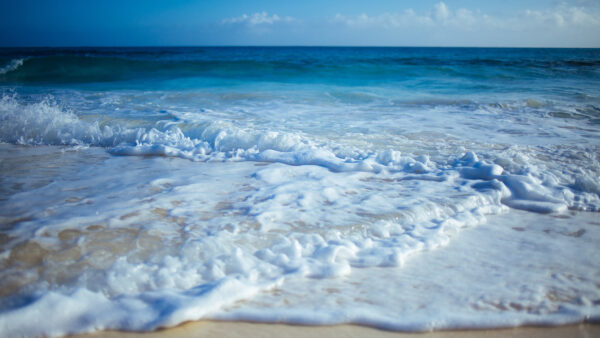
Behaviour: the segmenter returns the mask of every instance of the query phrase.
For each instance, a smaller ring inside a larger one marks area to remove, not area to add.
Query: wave
[[[13,59],[6,65],[0,68],[0,75],[2,75],[12,71],[14,71],[23,65],[24,59]]]
[[[301,77],[316,70],[310,66],[292,62],[245,60],[160,60],[134,59],[115,57],[79,56],[65,55],[61,56],[35,57],[20,62],[22,66],[18,71],[4,74],[0,79],[9,82],[71,83],[106,82],[114,81],[137,80],[148,78],[208,77],[225,78],[246,78],[283,79],[291,77]],[[331,65],[331,69],[317,72],[323,75],[334,71],[340,67]]]
[[[562,164],[554,169],[553,162],[566,156],[571,157],[568,151],[564,154],[511,154],[519,159],[515,160],[498,153],[487,154],[488,160],[480,160],[476,153],[457,154],[449,161],[435,162],[425,155],[416,156],[391,149],[372,151],[334,147],[301,134],[239,127],[230,122],[216,120],[204,123],[193,123],[160,121],[152,125],[135,128],[122,127],[118,120],[101,124],[82,120],[73,113],[62,109],[49,98],[39,103],[23,104],[18,102],[15,96],[4,95],[0,101],[0,142],[33,145],[66,145],[106,147],[111,154],[133,156],[163,156],[178,157],[195,161],[253,161],[281,163],[294,166],[309,165],[320,166],[334,172],[349,172],[353,171],[376,173],[385,172],[430,175],[432,179],[448,170],[468,180],[482,181],[472,186],[477,190],[500,190],[503,203],[514,208],[546,213],[563,211],[567,208],[582,210],[600,210],[600,183],[596,176],[600,165],[592,155],[580,157],[580,167]],[[559,157],[550,161],[536,160],[545,156]],[[598,149],[585,149],[584,154],[594,154]]]
[[[309,49],[297,48],[292,50],[280,49],[274,50],[262,48],[196,48],[146,49],[125,48],[121,49],[86,49],[28,50],[23,52],[8,65],[0,70],[0,82],[78,83],[135,80],[156,77],[174,78],[183,77],[207,77],[279,81],[302,80],[318,81],[397,80],[419,76],[447,76],[517,78],[522,77],[523,71],[530,72],[534,70],[535,76],[554,76],[559,73],[593,73],[600,64],[600,57],[593,53],[574,56],[546,55],[539,51],[529,52],[521,51],[518,57],[507,57],[495,50],[473,50],[473,55],[458,57],[452,54],[452,49],[356,49],[348,53],[341,53],[339,49]],[[479,71],[479,66],[497,70],[483,72]]]

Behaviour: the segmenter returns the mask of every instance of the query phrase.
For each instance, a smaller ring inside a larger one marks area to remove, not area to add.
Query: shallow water
[[[398,330],[415,330],[567,323],[599,319],[600,294],[597,240],[600,203],[600,79],[598,50],[374,48],[212,48],[110,49],[2,49],[0,69],[0,222],[0,330],[7,335],[55,335],[104,329],[149,330],[202,318],[232,319],[324,324],[351,322]]]

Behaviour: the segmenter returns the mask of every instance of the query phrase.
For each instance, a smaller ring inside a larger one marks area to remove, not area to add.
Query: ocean
[[[598,322],[600,311],[600,49],[418,48],[234,47],[157,48],[0,48],[0,336],[62,335],[110,329],[149,331],[199,319],[234,320],[320,325],[352,323],[390,330],[418,331]]]

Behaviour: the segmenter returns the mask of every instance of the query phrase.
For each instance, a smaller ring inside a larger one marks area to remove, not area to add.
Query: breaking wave
[[[23,65],[24,59],[13,59],[6,65],[0,68],[0,75],[7,74],[5,73],[11,72],[16,70]]]
[[[375,151],[339,149],[335,150],[326,143],[318,142],[304,135],[294,133],[236,127],[233,123],[218,120],[205,123],[185,124],[169,121],[159,121],[154,124],[135,128],[124,127],[116,120],[102,123],[85,121],[73,113],[62,109],[49,98],[39,103],[21,104],[14,96],[4,95],[0,102],[1,125],[0,130],[0,141],[17,144],[40,145],[69,145],[106,147],[111,154],[135,156],[165,156],[178,157],[196,161],[255,161],[280,163],[297,166],[302,165],[314,165],[324,167],[333,172],[403,172],[408,174],[431,175],[454,172],[464,178],[481,181],[472,186],[479,190],[497,190],[501,192],[502,202],[510,207],[545,213],[561,211],[570,208],[581,210],[600,210],[600,184],[597,179],[600,168],[594,149],[584,149],[581,167],[553,168],[553,160],[541,161],[536,159],[542,155],[534,153],[529,155],[517,154],[519,162],[505,153],[485,154],[486,160],[480,160],[476,153],[450,154],[450,160],[436,162],[426,155],[416,156],[389,149]],[[559,157],[569,156],[569,150],[565,150]],[[528,161],[523,162],[524,155]]]

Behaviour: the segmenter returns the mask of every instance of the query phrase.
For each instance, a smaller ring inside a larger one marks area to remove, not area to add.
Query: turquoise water
[[[539,94],[548,89],[557,95],[559,88],[569,88],[573,80],[578,83],[572,90],[594,90],[598,75],[598,50],[594,49],[420,48],[338,48],[258,47],[232,48],[127,48],[3,49],[0,55],[2,63],[8,65],[15,60],[22,60],[23,66],[11,71],[3,71],[1,81],[5,84],[83,86],[93,88],[107,82],[114,88],[127,87],[154,89],[170,89],[169,79],[185,80],[178,89],[190,89],[216,86],[255,85],[270,83],[305,85],[371,86],[443,95],[528,92]]]
[[[203,318],[316,324],[357,323],[395,330],[420,330],[570,323],[599,319],[598,213],[600,206],[600,49],[233,47],[184,47],[180,48],[60,48],[0,49],[0,333],[7,335],[57,335],[106,329],[151,330]]]

